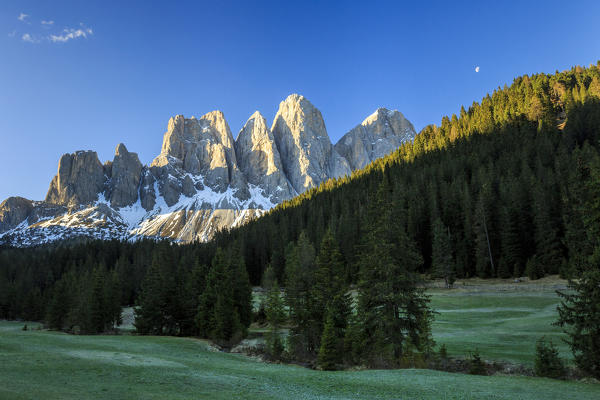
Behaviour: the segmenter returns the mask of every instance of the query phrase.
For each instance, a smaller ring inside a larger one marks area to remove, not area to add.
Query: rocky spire
[[[67,206],[74,206],[90,204],[98,199],[98,194],[102,192],[106,178],[104,174],[104,170],[102,165],[98,159],[97,153],[93,151],[77,151],[76,153],[68,154],[64,154],[59,161],[58,172],[56,176],[52,179],[45,201],[50,203]]]
[[[31,213],[33,209],[33,201],[20,197],[11,197],[0,203],[0,234],[15,227],[27,218]]]
[[[124,144],[120,143],[116,149],[111,169],[110,194],[111,207],[119,208],[130,205],[136,202],[138,197],[138,190],[140,182],[142,169],[142,165],[136,153],[130,153]]]
[[[235,190],[235,196],[241,199],[249,197],[247,183],[244,176],[238,168],[232,134],[222,112],[214,110],[198,119],[194,117],[186,120],[181,114],[169,120],[167,131],[164,136],[161,154],[152,162],[150,170],[155,179],[158,180],[160,193],[165,199],[167,205],[171,206],[177,202],[181,194],[192,195],[194,190],[190,188],[190,182],[197,190],[205,185],[218,192],[223,192],[229,188]],[[189,178],[184,188],[186,174],[202,177],[202,181],[194,182]],[[191,189],[184,193],[185,188]]]
[[[248,120],[238,135],[235,145],[237,161],[248,182],[261,188],[266,196],[275,204],[292,197],[295,193],[284,173],[279,152],[272,133],[267,126],[267,121],[257,110]]]
[[[292,94],[285,100],[281,102],[273,123],[272,132],[276,143],[279,150],[284,171],[296,192],[301,193],[307,189],[315,186],[327,179],[350,173],[350,169],[346,161],[334,150],[327,133],[321,112],[302,96],[297,94]]]
[[[399,147],[402,143],[414,139],[416,133],[412,124],[397,110],[392,111],[385,108],[379,108],[362,122],[342,137],[335,146],[336,151],[347,160],[353,170],[362,168],[374,160],[390,153]]]

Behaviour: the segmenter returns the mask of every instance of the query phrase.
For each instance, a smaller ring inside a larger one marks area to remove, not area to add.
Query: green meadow
[[[0,398],[5,399],[249,399],[562,399],[600,399],[600,384],[515,376],[474,376],[427,370],[367,370],[328,372],[316,371],[296,366],[264,363],[245,356],[214,351],[205,341],[186,338],[138,336],[132,335],[79,336],[33,329],[22,331],[23,323],[1,321],[0,326]],[[565,356],[569,355],[567,347],[560,340],[560,331],[552,325],[558,300],[553,291],[521,292],[477,292],[461,290],[432,290],[432,305],[439,313],[433,328],[436,341],[447,345],[450,356],[464,356],[477,347],[484,359],[516,362],[532,365],[535,342],[542,334],[552,338]]]
[[[563,341],[565,337],[560,328],[552,325],[556,318],[559,299],[555,292],[550,290],[534,291],[494,291],[432,290],[432,308],[438,312],[433,325],[433,334],[438,345],[445,344],[450,356],[458,357],[466,356],[477,348],[484,359],[505,361],[533,366],[536,341],[543,336],[552,341],[558,348],[561,356],[569,361],[572,357],[568,345]]]

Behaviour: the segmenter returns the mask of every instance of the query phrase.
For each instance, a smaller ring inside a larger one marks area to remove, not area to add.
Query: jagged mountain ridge
[[[334,146],[330,141],[321,112],[301,95],[293,94],[281,102],[272,126],[268,128],[266,119],[257,111],[248,119],[235,140],[222,112],[213,111],[199,118],[178,115],[169,119],[160,154],[147,166],[141,164],[136,153],[129,152],[123,143],[117,146],[113,160],[102,164],[95,151],[80,151],[60,157],[57,175],[53,177],[45,201],[34,201],[18,197],[11,197],[0,204],[0,240],[24,246],[79,236],[126,239],[141,237],[164,237],[183,242],[209,240],[218,229],[235,227],[261,215],[268,209],[330,178],[343,176],[394,150],[403,142],[414,138],[415,132],[411,123],[399,112],[380,108],[347,134]]]

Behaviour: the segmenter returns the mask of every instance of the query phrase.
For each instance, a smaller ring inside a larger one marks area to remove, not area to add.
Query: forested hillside
[[[528,275],[533,278],[555,273],[568,276],[585,267],[582,263],[593,246],[591,211],[600,193],[600,162],[598,154],[600,133],[600,70],[597,65],[588,68],[576,67],[568,71],[519,77],[510,87],[500,88],[466,110],[462,106],[458,116],[444,117],[440,126],[429,125],[416,136],[414,143],[406,143],[391,155],[346,178],[330,181],[277,207],[267,215],[240,228],[217,236],[217,243],[224,246],[234,240],[241,242],[252,282],[258,285],[265,267],[270,263],[279,278],[284,278],[285,246],[305,230],[312,243],[319,243],[328,227],[333,231],[349,269],[347,279],[356,283],[358,245],[365,234],[367,209],[383,181],[390,194],[385,207],[393,208],[386,226],[403,225],[424,260],[419,272],[462,277],[507,277]],[[450,258],[432,256],[441,254],[440,249],[450,249]]]
[[[42,320],[51,328],[86,333],[109,331],[119,322],[121,306],[136,304],[136,329],[141,334],[200,335],[228,345],[243,337],[252,319],[250,284],[270,288],[265,313],[271,328],[268,350],[274,355],[284,351],[277,332],[284,320],[291,325],[286,351],[294,360],[318,361],[321,368],[332,369],[344,365],[398,366],[411,351],[427,353],[432,347],[428,298],[418,284],[423,276],[441,277],[450,285],[456,277],[507,277],[527,275],[533,279],[552,273],[574,278],[589,268],[592,253],[600,248],[600,65],[574,68],[569,71],[521,77],[460,113],[422,130],[412,143],[405,143],[394,153],[345,178],[327,182],[275,208],[265,216],[235,230],[219,233],[214,241],[204,244],[179,245],[163,241],[62,243],[30,249],[0,248],[0,318]],[[349,295],[350,284],[357,292],[355,307]]]

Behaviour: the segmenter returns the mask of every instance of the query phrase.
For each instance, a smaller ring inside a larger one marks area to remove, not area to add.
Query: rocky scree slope
[[[104,239],[133,239],[143,237],[160,237],[182,242],[208,241],[218,230],[237,226],[261,215],[268,209],[331,178],[343,176],[395,150],[401,143],[414,139],[415,131],[411,123],[399,112],[381,108],[341,138],[334,147],[330,141],[321,112],[301,95],[293,94],[281,103],[270,129],[264,117],[257,111],[248,119],[235,140],[222,112],[214,111],[199,118],[178,115],[170,119],[163,140],[161,152],[149,165],[142,165],[136,153],[129,152],[123,143],[117,146],[113,160],[102,164],[94,151],[80,151],[60,157],[57,175],[53,177],[45,201],[34,201],[18,197],[11,197],[0,204],[0,240],[21,247],[81,236]]]

